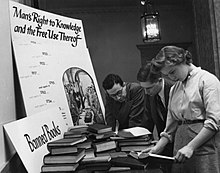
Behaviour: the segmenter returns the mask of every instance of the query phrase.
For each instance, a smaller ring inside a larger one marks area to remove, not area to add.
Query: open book
[[[170,162],[174,162],[176,160],[174,159],[176,158],[167,156],[156,154],[151,153],[139,152],[132,151],[128,154],[131,156],[137,159],[144,159],[146,158],[153,159],[159,162],[168,162],[166,161]]]
[[[149,130],[143,127],[131,127],[133,128],[122,129],[124,130],[119,130],[117,135],[120,137],[127,138],[134,138],[144,136],[153,134],[149,131]]]

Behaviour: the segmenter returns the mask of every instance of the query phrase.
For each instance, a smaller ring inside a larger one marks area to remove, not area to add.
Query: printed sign
[[[10,5],[10,9],[11,31],[13,48],[16,64],[27,116],[26,118],[4,125],[4,127],[28,172],[35,173],[39,173],[44,155],[48,153],[46,146],[47,143],[53,140],[58,139],[63,137],[63,133],[71,126],[85,124],[100,123],[104,123],[104,107],[96,78],[88,50],[86,46],[85,37],[81,20],[73,19],[42,11],[17,3],[13,1],[9,1]]]
[[[39,113],[34,116],[30,116],[10,123],[3,125],[8,135],[14,146],[22,161],[28,172],[33,173],[37,173],[41,172],[41,167],[43,163],[43,159],[44,155],[48,153],[47,147],[47,143],[61,138],[63,137],[63,133],[68,130],[62,117],[59,108],[52,108],[45,111]]]
[[[39,10],[11,1],[10,6],[11,29],[13,46],[18,72],[20,82],[26,110],[28,116],[33,115],[39,112],[46,110],[55,106],[60,108],[62,115],[66,122],[67,126],[82,124],[90,124],[96,122],[104,122],[103,111],[104,113],[104,108],[99,88],[96,79],[89,53],[86,44],[81,20],[73,19],[53,14]]]

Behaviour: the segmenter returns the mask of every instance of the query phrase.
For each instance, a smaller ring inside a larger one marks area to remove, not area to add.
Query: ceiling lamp
[[[160,36],[159,19],[159,13],[155,10],[153,5],[151,1],[149,0],[141,0],[141,4],[143,11],[141,17],[141,26],[143,38],[144,43],[145,42],[153,42],[158,41],[162,38]]]

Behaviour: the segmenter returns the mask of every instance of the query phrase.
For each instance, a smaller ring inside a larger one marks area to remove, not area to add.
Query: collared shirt
[[[175,83],[173,87],[171,88],[169,100],[167,119],[165,131],[161,133],[161,137],[162,136],[169,138],[171,142],[178,124],[178,121],[191,120],[201,119],[204,120],[204,127],[210,129],[214,131],[219,131],[220,127],[220,83],[216,76],[198,67],[193,66],[193,70],[191,71],[189,76],[187,80],[183,82],[179,81]]]
[[[157,94],[159,95],[162,102],[165,108],[166,106],[165,107],[165,102],[164,89],[164,79],[162,79],[162,87],[159,93]]]

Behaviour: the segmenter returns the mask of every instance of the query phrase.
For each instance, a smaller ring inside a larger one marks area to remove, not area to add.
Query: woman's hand
[[[202,145],[216,134],[216,132],[207,128],[203,127],[201,131],[198,133],[196,137],[185,146],[178,151],[175,157],[177,162],[183,163],[181,162],[183,162],[187,159],[191,158],[193,154],[193,153],[196,149]]]
[[[141,153],[151,153],[158,154],[162,152],[164,148],[165,147],[163,147],[157,143],[155,146],[151,147],[148,148],[141,151]]]
[[[155,146],[151,147],[150,147],[141,151],[141,153],[155,153],[156,155],[157,151],[157,147]]]
[[[176,162],[181,163],[186,162],[184,161],[192,157],[193,153],[194,152],[192,148],[188,146],[185,146],[179,150],[178,151],[175,157],[176,161]]]

